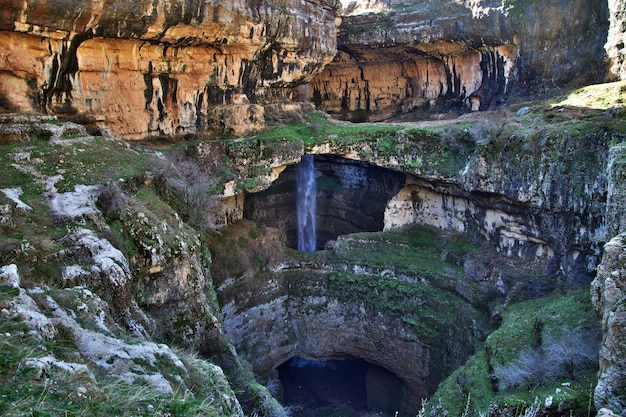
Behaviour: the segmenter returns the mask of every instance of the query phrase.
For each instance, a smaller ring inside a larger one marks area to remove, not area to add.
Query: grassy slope
[[[223,413],[221,395],[230,389],[225,378],[204,361],[191,354],[181,351],[177,354],[192,372],[180,375],[180,370],[165,361],[151,365],[151,370],[170,374],[171,378],[182,382],[181,386],[191,387],[189,391],[185,387],[171,395],[161,393],[148,386],[132,384],[110,376],[91,366],[95,380],[83,373],[71,374],[53,367],[45,378],[23,365],[25,359],[53,355],[57,360],[90,365],[81,356],[70,333],[61,328],[53,340],[45,341],[31,332],[20,318],[3,319],[0,323],[0,415],[5,416],[151,415],[219,415]],[[63,292],[54,290],[63,286],[60,277],[62,262],[57,253],[64,247],[59,241],[74,224],[54,222],[43,196],[45,177],[61,174],[64,178],[56,184],[60,192],[72,191],[75,184],[88,184],[121,179],[131,183],[150,167],[151,157],[141,152],[130,149],[121,142],[96,138],[85,142],[68,140],[64,146],[53,145],[44,138],[18,143],[11,142],[0,145],[0,164],[3,174],[0,178],[0,189],[20,187],[23,192],[20,199],[33,209],[29,211],[10,210],[3,215],[4,220],[0,226],[0,265],[17,264],[23,289],[41,285],[56,299],[69,299]],[[0,286],[0,307],[9,309],[18,290],[7,286]],[[163,203],[153,190],[140,189],[136,204]],[[137,248],[124,247],[125,239],[121,234],[115,241],[128,256]],[[0,204],[10,208],[15,206],[4,194],[0,192]],[[34,171],[25,173],[15,168],[15,164],[32,167]],[[120,330],[120,336],[132,341],[133,337]],[[29,159],[28,164],[16,156],[27,154]],[[68,308],[75,309],[79,306],[68,301]],[[84,323],[93,329],[99,328],[95,323]]]
[[[589,330],[591,335],[597,334],[598,326],[597,318],[592,309],[588,289],[584,288],[568,294],[559,295],[513,304],[502,310],[503,320],[502,325],[489,336],[485,343],[465,365],[457,370],[445,381],[441,384],[438,390],[428,403],[428,408],[438,408],[449,411],[449,415],[456,416],[462,415],[468,404],[468,396],[472,414],[486,413],[496,403],[500,409],[508,409],[516,415],[531,405],[545,404],[545,398],[552,397],[555,408],[560,402],[572,404],[575,415],[587,415],[592,389],[595,385],[597,367],[576,370],[573,378],[561,378],[547,382],[544,385],[509,389],[498,392],[491,377],[492,369],[500,364],[511,362],[523,349],[533,345],[533,339],[545,339],[548,334],[558,335],[564,330],[580,328]]]

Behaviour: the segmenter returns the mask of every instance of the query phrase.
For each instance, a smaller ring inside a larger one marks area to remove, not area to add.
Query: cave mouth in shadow
[[[400,393],[406,390],[406,386],[397,376],[381,367],[361,359],[347,358],[322,361],[312,361],[295,356],[276,368],[281,382],[283,396],[282,401],[284,405],[291,408],[293,417],[319,417],[331,415],[344,415],[348,417],[357,417],[367,415],[374,411],[389,415],[396,415],[401,397]]]
[[[334,155],[314,155],[314,169],[316,180],[316,250],[324,249],[327,243],[341,235],[360,232],[374,232],[383,230],[385,210],[389,201],[393,197],[404,187],[406,176],[402,173],[379,167],[371,163],[352,160]],[[291,248],[298,249],[297,192],[297,172],[298,164],[288,165],[268,189],[255,193],[245,194],[243,217],[264,226],[278,228],[285,231],[286,245]]]

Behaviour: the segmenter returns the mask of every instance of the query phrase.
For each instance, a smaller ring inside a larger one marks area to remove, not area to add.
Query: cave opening
[[[315,155],[316,203],[316,233],[315,250],[323,249],[340,235],[361,232],[374,232],[383,230],[385,209],[390,199],[397,194],[404,185],[406,178],[405,174],[379,167],[370,163],[352,160],[333,155]],[[286,167],[269,188],[260,192],[247,194],[244,201],[243,217],[258,224],[284,230],[287,246],[298,250],[297,185],[298,163]]]
[[[276,368],[281,382],[283,404],[291,409],[294,417],[320,417],[330,415],[342,415],[354,417],[363,416],[375,411],[384,415],[403,415],[403,413],[397,414],[402,405],[402,393],[407,391],[407,387],[397,376],[381,367],[361,359],[347,358],[318,361],[308,360],[295,356]]]

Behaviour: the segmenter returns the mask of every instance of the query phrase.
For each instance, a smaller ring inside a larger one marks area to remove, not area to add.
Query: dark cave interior
[[[315,155],[315,172],[317,188],[317,250],[323,249],[327,242],[334,240],[340,235],[361,232],[373,232],[383,230],[385,209],[390,199],[398,193],[405,183],[406,175],[387,169],[378,167],[374,164],[352,160],[333,155]],[[287,167],[267,190],[256,193],[246,194],[243,217],[265,226],[279,228],[285,231],[287,247],[297,248],[297,234],[298,224],[296,216],[297,184],[297,171],[298,163]]]
[[[407,389],[406,385],[395,375],[381,367],[360,359],[348,358],[317,361],[307,360],[296,356],[277,367],[283,391],[283,404],[292,408],[294,417],[318,417],[341,414],[350,417],[357,417],[374,411],[383,413],[383,415],[401,415],[396,413],[403,394]]]

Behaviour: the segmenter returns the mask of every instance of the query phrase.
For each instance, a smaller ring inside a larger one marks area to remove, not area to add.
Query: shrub
[[[595,365],[597,361],[599,349],[598,339],[594,332],[586,329],[579,328],[572,330],[565,326],[559,336],[548,334],[545,338],[543,345],[536,348],[527,348],[522,350],[518,356],[508,364],[500,365],[494,368],[493,376],[498,380],[498,389],[503,390],[518,387],[534,388],[545,384],[559,377],[566,377],[573,378],[576,371],[588,368]]]
[[[499,389],[504,390],[520,386],[534,387],[542,385],[556,376],[555,367],[539,349],[528,348],[521,351],[519,356],[508,365],[500,365],[494,369],[494,375],[497,379]]]
[[[110,220],[121,219],[125,211],[128,200],[128,198],[121,185],[118,181],[111,181],[104,185],[101,190],[98,200],[98,205],[106,218]]]
[[[558,374],[562,376],[567,376],[573,379],[575,370],[579,369],[583,369],[593,365],[598,362],[599,347],[598,336],[592,332],[581,329],[580,328],[572,330],[566,327],[561,336],[556,337],[551,334],[547,334],[545,342],[545,353],[549,361],[559,365]]]
[[[177,149],[167,154],[165,159],[154,170],[155,180],[162,196],[166,198],[188,224],[198,229],[204,230],[216,228],[218,221],[219,202],[218,197],[210,192],[216,188],[217,180],[188,157],[183,150]]]
[[[478,144],[488,144],[493,141],[497,140],[498,137],[502,134],[503,130],[503,124],[494,119],[486,119],[474,125],[470,130],[470,134]]]

